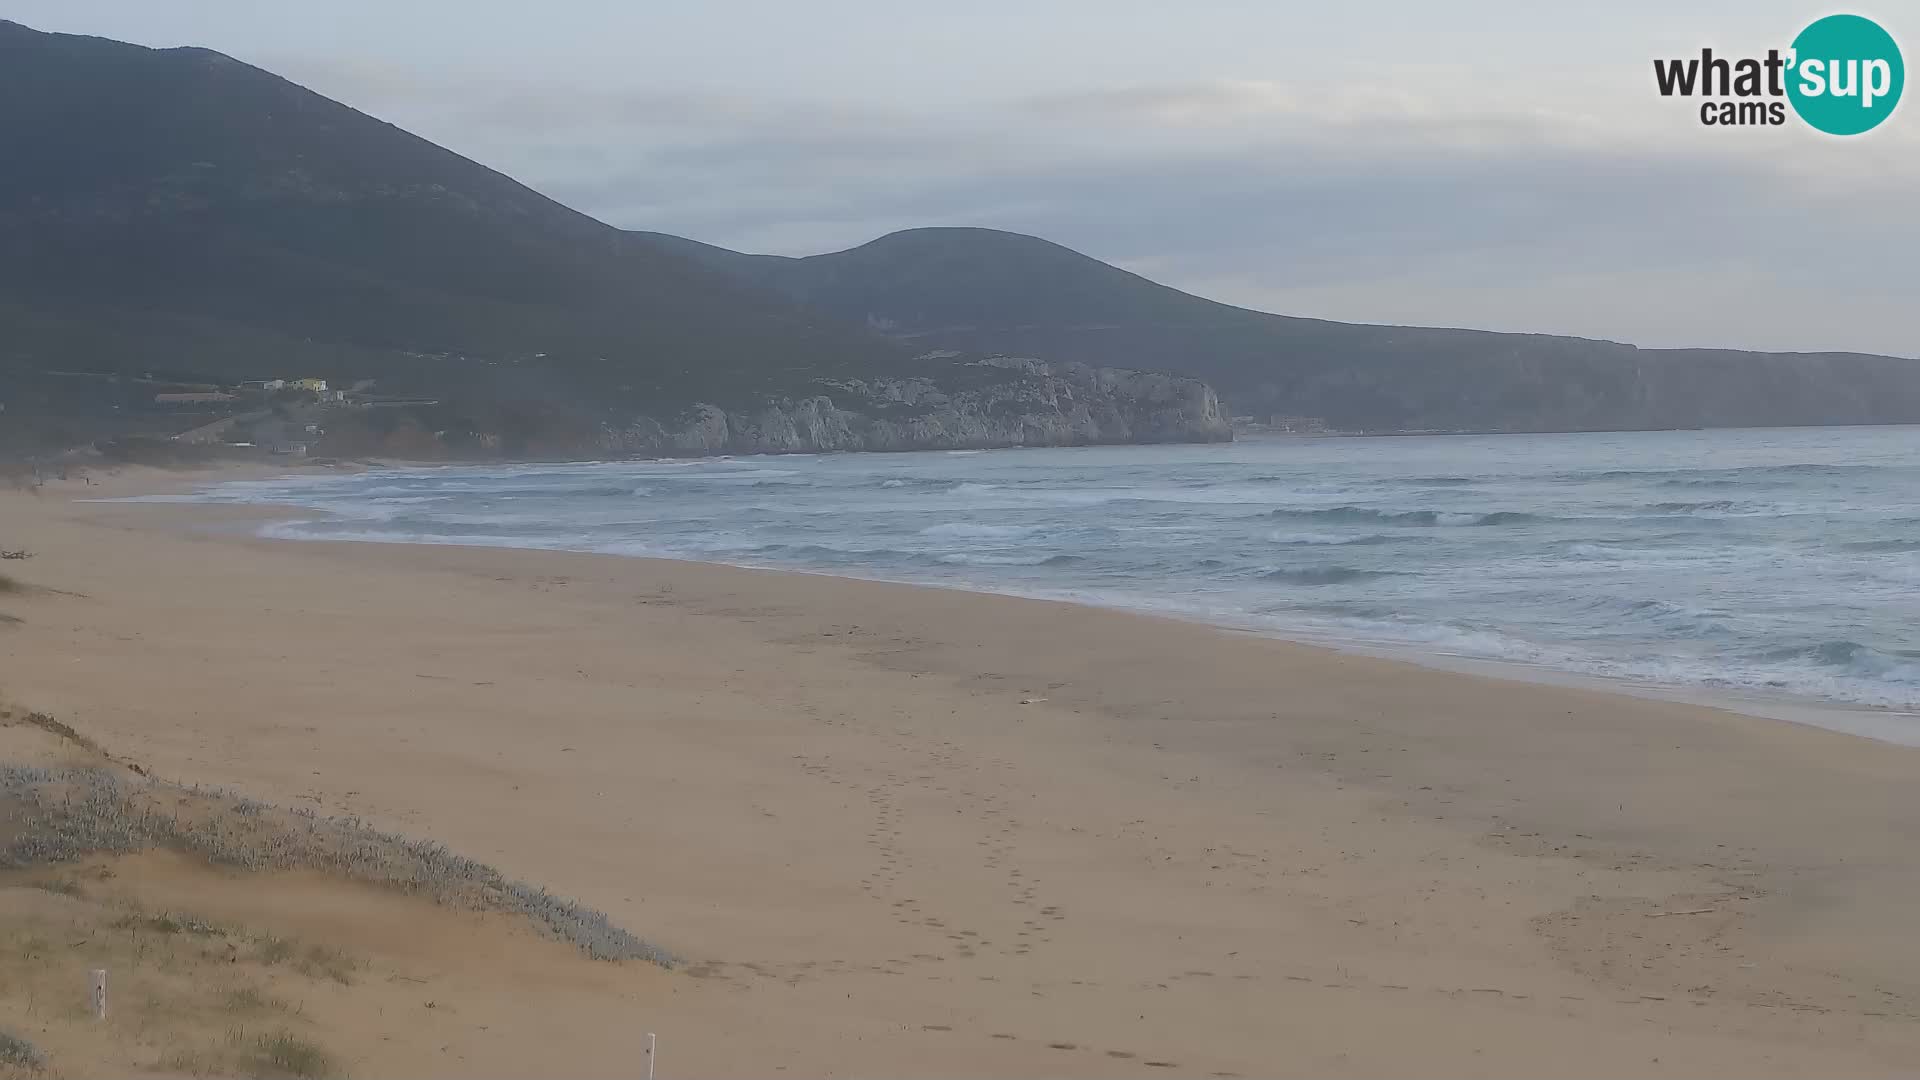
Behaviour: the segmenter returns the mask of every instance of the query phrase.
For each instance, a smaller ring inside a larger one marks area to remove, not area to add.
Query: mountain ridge
[[[1097,350],[1119,364],[1180,372],[1212,382],[1239,413],[1316,419],[1348,430],[1558,430],[1920,422],[1920,360],[1855,352],[1764,352],[1724,349],[1652,349],[1604,339],[1458,328],[1351,323],[1262,312],[1188,294],[1037,237],[991,229],[934,227],[902,230],[845,250],[801,257],[750,255],[665,234],[639,232],[641,239],[801,303],[921,345],[1079,360]]]
[[[643,420],[673,430],[704,406],[746,413],[824,397],[851,417],[895,405],[886,395],[862,402],[851,387],[913,377],[966,385],[981,382],[962,358],[941,359],[644,243],[478,163],[254,66],[205,49],[156,49],[0,23],[0,137],[13,161],[0,175],[0,405],[0,442],[40,414],[92,407],[94,425],[110,429],[111,413],[157,400],[128,395],[124,380],[151,377],[220,385],[297,374],[349,385],[373,380],[387,393],[435,399],[416,427],[458,433],[463,445],[503,453],[578,453]],[[1124,401],[1109,388],[1097,413],[1109,423],[1061,425],[1057,414],[969,429],[970,445],[1037,437],[1124,439],[1156,404]],[[1099,385],[1026,372],[987,381],[1032,380],[1014,399],[1042,408]],[[47,373],[59,368],[116,380],[88,398]],[[1189,418],[1193,438],[1218,438],[1214,420],[1197,412]]]
[[[702,407],[736,419],[726,430],[825,431],[836,445],[894,444],[885,422],[916,378],[972,388],[943,421],[916,429],[938,440],[1115,439],[1170,431],[1152,401],[1119,402],[1102,369],[1160,371],[1212,385],[1237,413],[1302,431],[1518,431],[1920,422],[1920,361],[1866,354],[1644,349],[1599,339],[1467,329],[1356,324],[1261,312],[1191,295],[1037,237],[969,226],[907,229],[843,251],[799,258],[741,253],[668,234],[618,230],[465,157],[256,67],[202,48],[157,49],[0,23],[0,132],[15,164],[0,173],[0,399],[16,403],[0,432],[77,397],[43,377],[57,367],[127,378],[219,383],[301,373],[439,401],[420,424],[505,453],[561,452],[657,424],[667,445],[711,442]],[[1192,438],[1219,438],[1215,397],[1179,392]],[[100,420],[138,399],[123,386],[91,403]],[[1017,402],[1052,411],[1027,425],[999,415]],[[987,357],[1033,358],[1040,366],[979,368]],[[768,408],[793,410],[770,428],[757,418]]]

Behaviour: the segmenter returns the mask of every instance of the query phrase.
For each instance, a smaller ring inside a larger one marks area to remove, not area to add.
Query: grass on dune
[[[259,1061],[268,1067],[261,1072],[311,1080],[337,1075],[341,1069],[332,1055],[321,1046],[290,1031],[282,1030],[257,1037],[252,1047]]]
[[[494,868],[451,852],[442,845],[379,831],[354,818],[323,818],[308,810],[279,808],[229,792],[179,786],[152,778],[135,766],[124,766],[66,724],[44,714],[0,712],[0,718],[38,727],[103,760],[100,764],[60,767],[0,764],[0,809],[11,809],[13,837],[0,848],[0,870],[25,869],[69,862],[94,854],[127,854],[154,848],[192,852],[219,865],[254,871],[309,869],[426,897],[451,907],[519,913],[529,917],[542,931],[601,961],[641,960],[671,967],[674,956],[612,923],[604,914],[524,882],[509,879]],[[334,958],[307,954],[298,962],[323,971],[340,970]]]
[[[44,1066],[45,1057],[33,1044],[4,1030],[0,1030],[0,1066],[30,1072],[37,1072]]]
[[[640,960],[671,967],[675,957],[612,923],[606,916],[430,843],[385,833],[354,819],[327,818],[305,809],[281,808],[231,792],[179,785],[154,778],[49,715],[0,706],[0,726],[38,729],[57,740],[67,758],[64,764],[0,763],[0,893],[11,892],[12,908],[0,922],[0,1013],[32,1018],[34,1042],[0,1028],[0,1079],[67,1074],[63,1059],[81,1060],[76,1040],[93,1022],[81,1002],[70,999],[75,971],[98,965],[116,972],[116,1017],[154,1035],[135,1052],[134,1066],[174,1075],[286,1077],[313,1080],[346,1075],[346,1059],[314,1038],[324,1034],[303,1005],[308,995],[341,992],[379,969],[377,956],[362,959],[328,942],[259,927],[248,929],[143,902],[138,867],[115,858],[151,851],[177,852],[224,870],[246,872],[305,870],[425,898],[454,909],[522,914],[542,932],[599,961]]]

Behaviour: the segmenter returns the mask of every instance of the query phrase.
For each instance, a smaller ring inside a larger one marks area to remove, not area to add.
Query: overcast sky
[[[1280,0],[1035,0],[953,3],[877,0],[649,3],[626,0],[340,0],[298,5],[242,0],[0,0],[0,15],[45,30],[98,34],[155,46],[202,44],[269,69],[487,164],[614,225],[669,231],[743,250],[803,255],[855,245],[899,227],[974,224],[1037,234],[1189,291],[1265,310],[1338,319],[1581,334],[1648,345],[1861,350],[1920,356],[1920,100],[1908,101],[1875,133],[1842,141],[1788,128],[1705,129],[1691,104],[1654,93],[1653,57],[1765,54],[1829,8],[1775,0],[1668,2],[1287,3]],[[1920,3],[1879,0],[1851,9],[1876,18],[1920,61]]]

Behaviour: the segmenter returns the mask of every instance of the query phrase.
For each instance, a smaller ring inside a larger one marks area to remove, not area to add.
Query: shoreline
[[[1477,675],[1531,684],[1574,688],[1712,708],[1815,728],[1894,745],[1920,748],[1920,709],[1866,704],[1755,689],[1645,680],[1390,643],[1319,635],[1235,621],[1230,617],[1122,604],[1051,592],[863,574],[841,571],[657,555],[629,555],[582,548],[517,547],[495,544],[355,538],[333,539],[267,535],[265,523],[253,532],[257,538],[300,543],[358,543],[434,547],[466,547],[505,551],[549,551],[734,568],[1037,600],[1198,624],[1309,647],[1411,664],[1434,671]],[[210,486],[235,480],[299,478],[299,472],[248,467],[243,475],[193,479],[145,491],[146,481],[135,482],[143,489],[131,496],[108,497],[105,501],[138,500],[145,496],[168,496],[162,505],[195,505],[238,511],[241,506],[197,501],[187,497]],[[333,515],[323,507],[260,506],[249,520],[282,521],[304,514]],[[380,467],[415,469],[441,467],[432,464],[382,461]]]
[[[1908,916],[1920,889],[1920,752],[1713,708],[1446,672],[1164,618],[1056,602],[708,564],[548,551],[266,540],[204,526],[246,508],[70,502],[0,494],[0,539],[40,554],[7,570],[43,591],[0,600],[0,695],[49,713],[155,772],[434,841],[595,907],[690,960],[685,970],[627,989],[635,1030],[656,1031],[684,1075],[1334,1075],[1904,1075],[1920,1069],[1920,956]],[[487,1071],[483,1039],[542,1040],[552,1019],[536,1012],[448,1038],[471,1054],[457,1072]],[[581,1074],[619,1068],[604,1038],[566,1061]]]

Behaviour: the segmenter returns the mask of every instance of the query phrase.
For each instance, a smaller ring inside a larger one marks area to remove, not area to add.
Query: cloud
[[[664,230],[747,250],[801,255],[858,244],[893,229],[930,224],[983,225],[1039,234],[1182,288],[1289,314],[1581,334],[1646,344],[1920,352],[1920,319],[1904,292],[1920,242],[1920,124],[1842,143],[1792,128],[1717,131],[1695,124],[1688,106],[1652,99],[1510,99],[1457,73],[1388,73],[1379,83],[1305,84],[1240,80],[1112,87],[947,104],[812,100],[439,75],[311,63],[289,65],[297,78],[507,172],[571,205],[619,226]]]

